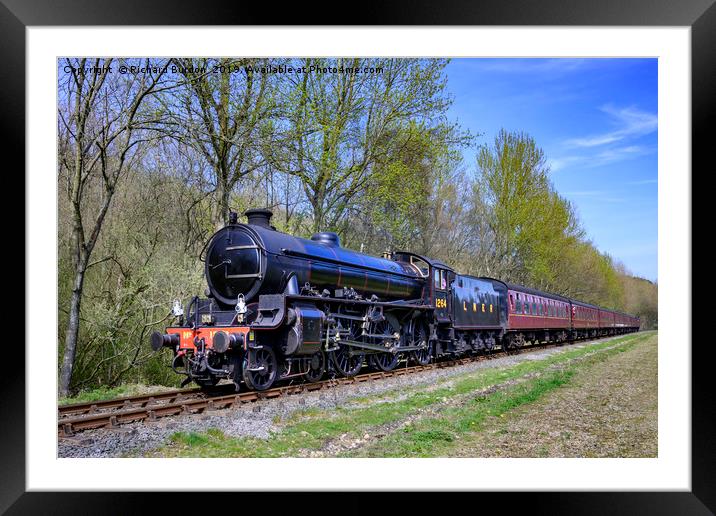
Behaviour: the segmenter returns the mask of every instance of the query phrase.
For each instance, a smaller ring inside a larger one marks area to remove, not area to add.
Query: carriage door
[[[450,322],[449,302],[450,303],[448,270],[433,267],[433,295],[436,311],[436,317],[439,322]]]

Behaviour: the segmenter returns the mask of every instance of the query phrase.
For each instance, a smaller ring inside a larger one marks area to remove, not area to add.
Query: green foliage
[[[658,329],[658,286],[654,283],[645,279],[631,276],[627,274],[620,274],[620,281],[622,282],[625,295],[625,309],[628,313],[632,313],[640,316],[643,329]]]
[[[133,176],[133,181],[118,193],[106,222],[108,230],[102,233],[95,252],[96,258],[87,271],[84,286],[81,325],[72,387],[73,391],[103,387],[113,387],[126,382],[150,384],[178,385],[178,378],[167,366],[167,356],[162,353],[154,354],[148,346],[149,336],[153,330],[162,330],[170,322],[169,315],[172,299],[180,299],[183,303],[204,288],[203,272],[197,255],[186,254],[181,228],[175,223],[182,220],[179,209],[172,201],[183,186],[160,174],[145,173]],[[73,278],[70,262],[69,236],[70,228],[66,220],[60,217],[58,283],[60,295],[58,333],[61,344],[67,315],[67,305]],[[65,206],[60,198],[60,212],[64,212]],[[63,349],[61,345],[57,356],[62,356]]]
[[[402,159],[407,155],[400,147],[405,144],[415,147],[425,146],[426,142],[413,142],[410,138],[429,131],[433,139],[448,135],[438,129],[451,102],[445,92],[446,80],[443,72],[447,61],[438,59],[318,59],[312,58],[290,63],[297,66],[322,68],[328,66],[362,69],[369,67],[380,72],[351,74],[306,74],[286,86],[287,101],[285,107],[288,128],[283,148],[272,155],[272,160],[279,168],[300,179],[312,216],[312,230],[325,229],[347,230],[344,224],[346,215],[355,209],[360,197],[379,173],[387,173],[393,177],[411,166]],[[425,154],[422,148],[414,158]],[[411,194],[400,200],[407,202]]]
[[[482,147],[477,154],[478,176],[473,186],[473,205],[481,208],[483,219],[472,224],[487,226],[481,231],[489,236],[479,244],[480,253],[487,256],[484,260],[495,276],[614,309],[625,309],[623,284],[610,256],[601,253],[586,239],[573,206],[556,192],[548,177],[549,172],[543,153],[532,137],[524,133],[511,133],[503,130],[496,136],[493,147]]]

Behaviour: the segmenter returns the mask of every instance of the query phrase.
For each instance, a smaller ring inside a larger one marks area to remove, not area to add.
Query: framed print
[[[138,7],[101,2],[63,4],[0,0],[4,147],[26,173],[24,352],[9,352],[2,384],[2,510],[10,514],[95,512],[128,513],[154,496],[172,510],[195,498],[209,511],[230,499],[214,491],[260,491],[235,497],[243,511],[279,502],[306,508],[327,491],[346,491],[340,505],[358,512],[375,491],[402,491],[399,501],[446,498],[455,490],[508,507],[555,513],[710,513],[715,510],[713,409],[706,348],[693,332],[691,196],[692,170],[707,160],[706,130],[714,112],[716,9],[711,1],[606,3],[508,2],[360,6],[347,27],[318,7],[268,13],[257,4],[155,3]],[[582,381],[609,390],[640,375],[653,380],[652,392],[627,391],[649,405],[650,423],[639,427],[626,402],[609,404],[610,414],[627,422],[587,445],[569,432],[555,432],[537,411],[511,426],[497,424],[512,408],[544,391],[566,392],[546,419],[562,422],[607,410],[590,395],[560,389],[594,353],[618,354],[639,327],[661,330],[635,337],[653,340],[652,352],[633,357],[628,374],[605,367]],[[521,371],[514,379],[455,377],[447,388],[435,374],[435,399],[405,390],[412,380],[394,372],[499,350]],[[353,378],[363,368],[390,385],[366,406],[379,405],[397,388],[393,409],[348,418],[338,379]],[[534,202],[500,197],[499,178],[508,186],[521,179],[504,175],[504,148],[536,156]],[[601,338],[614,340],[569,351],[531,360],[525,347]],[[247,440],[238,442],[212,426],[214,416],[231,403]],[[268,409],[273,389],[301,390],[305,380],[330,384],[307,403],[294,395]],[[192,414],[184,392],[198,391],[195,423],[176,423],[167,407]],[[252,419],[276,429],[294,417],[305,418],[280,440]],[[484,417],[463,411],[466,396],[485,401]],[[470,425],[489,425],[490,441],[469,440]],[[550,233],[532,221],[568,221]],[[121,189],[129,170],[143,170],[142,178]],[[278,328],[281,346],[268,345],[265,335]],[[119,411],[92,427],[118,399]],[[158,395],[170,401],[142,412],[133,403],[154,407]],[[372,72],[332,72],[352,65]],[[489,241],[489,254],[468,247]],[[509,443],[502,435],[525,437],[522,444]],[[380,77],[386,67],[400,86]],[[600,282],[583,280],[598,269]]]

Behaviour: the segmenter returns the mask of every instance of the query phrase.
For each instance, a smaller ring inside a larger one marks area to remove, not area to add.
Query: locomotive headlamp
[[[183,309],[179,300],[180,299],[175,299],[173,303],[172,311],[172,315],[175,317],[179,317],[183,315],[184,313]]]
[[[237,303],[235,307],[235,311],[240,314],[245,314],[247,310],[245,299],[243,294],[239,294],[237,297]]]

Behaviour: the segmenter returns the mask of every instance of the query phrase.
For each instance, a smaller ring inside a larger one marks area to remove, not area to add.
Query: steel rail
[[[101,411],[144,406],[161,402],[166,402],[171,403],[183,398],[202,394],[206,393],[202,389],[197,387],[197,388],[171,390],[142,395],[129,396],[103,400],[62,405],[58,406],[58,416],[61,418],[85,414],[91,414]],[[216,390],[220,387],[229,387],[227,386],[216,386]]]

